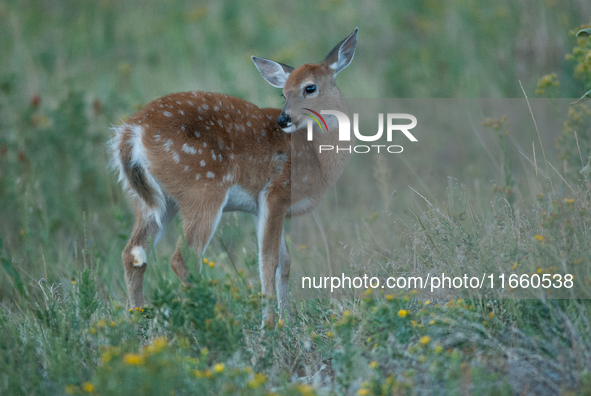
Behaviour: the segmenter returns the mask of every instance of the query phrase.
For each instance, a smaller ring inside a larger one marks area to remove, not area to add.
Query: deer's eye
[[[305,93],[310,94],[315,92],[317,88],[315,84],[310,84],[305,87]]]

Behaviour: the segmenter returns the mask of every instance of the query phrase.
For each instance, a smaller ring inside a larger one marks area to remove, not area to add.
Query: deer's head
[[[357,40],[358,27],[350,35],[335,46],[329,53],[324,60],[319,63],[302,65],[296,68],[274,61],[253,56],[252,59],[264,79],[276,88],[282,88],[285,99],[285,104],[277,121],[279,125],[285,132],[290,133],[305,127],[308,118],[305,114],[306,109],[325,110],[338,110],[342,108],[341,94],[336,85],[336,75],[347,67],[353,59]]]

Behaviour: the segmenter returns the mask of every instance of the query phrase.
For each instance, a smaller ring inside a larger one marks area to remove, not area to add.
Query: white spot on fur
[[[200,132],[196,131],[194,133],[196,137],[200,137]]]
[[[172,117],[172,113],[171,113],[168,111],[164,111],[163,114],[167,117]]]
[[[196,180],[199,180],[201,176],[200,174],[196,174]]]
[[[216,159],[216,155],[213,149],[211,152],[213,160],[215,161]]]
[[[184,131],[186,130],[186,126],[184,125],[185,124],[181,125],[181,130]]]
[[[180,161],[180,158],[177,152],[175,151],[173,151],[173,159],[177,165]]]
[[[134,258],[133,263],[134,267],[140,267],[144,265],[147,262],[146,253],[143,247],[139,246],[136,246],[132,248],[131,253]]]
[[[189,165],[185,166],[184,170],[187,171],[189,171],[189,166],[187,166]]]
[[[183,110],[178,110],[178,112],[180,115],[184,115],[185,114]]]
[[[200,163],[201,167],[204,167],[206,164],[205,160],[201,160]]]
[[[213,172],[209,171],[207,173],[207,178],[214,178],[215,176],[215,174]]]
[[[207,143],[205,142],[203,142],[203,147],[207,147]]]
[[[196,149],[194,147],[190,146],[186,143],[184,143],[182,147],[182,151],[187,152],[185,153],[190,154],[194,155],[196,153]]]
[[[173,144],[173,141],[170,139],[166,139],[164,143],[165,151],[168,152],[170,151]]]

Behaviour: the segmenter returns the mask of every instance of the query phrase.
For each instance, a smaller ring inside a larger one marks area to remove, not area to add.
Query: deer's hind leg
[[[187,285],[187,278],[189,275],[189,270],[184,259],[181,251],[183,244],[183,236],[186,244],[194,250],[198,259],[207,247],[220,221],[224,207],[227,201],[227,189],[219,189],[215,191],[210,190],[206,191],[194,189],[197,190],[185,195],[186,198],[179,200],[183,221],[183,234],[179,239],[174,253],[171,260],[171,267],[180,279],[183,284]]]
[[[166,208],[159,225],[154,217],[142,211],[141,204],[136,204],[135,216],[136,220],[132,234],[122,254],[125,276],[125,280],[131,308],[144,306],[143,287],[143,280],[145,272],[147,268],[147,254],[149,251],[149,244],[151,239],[157,244],[157,240],[178,210],[175,202],[171,200],[167,200]]]

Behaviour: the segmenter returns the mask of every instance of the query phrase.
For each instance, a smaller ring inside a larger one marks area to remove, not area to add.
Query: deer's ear
[[[295,68],[270,60],[253,56],[251,58],[263,78],[273,86],[277,88],[283,88],[287,79],[289,75]]]
[[[358,28],[354,28],[356,29],[346,38],[334,47],[323,61],[323,63],[327,64],[330,68],[334,70],[334,74],[335,76],[349,65],[353,59],[357,40]]]

